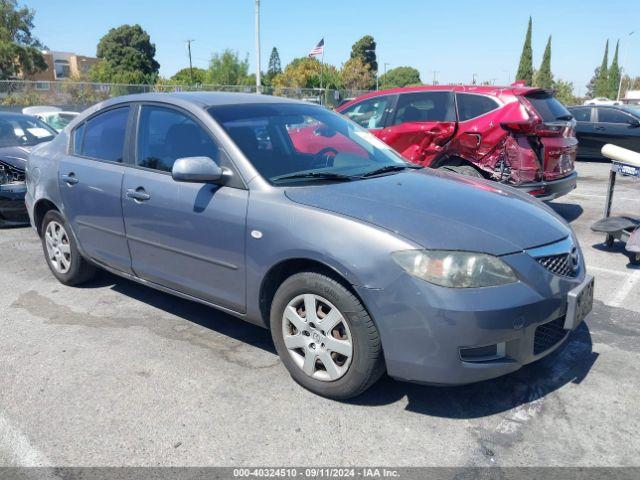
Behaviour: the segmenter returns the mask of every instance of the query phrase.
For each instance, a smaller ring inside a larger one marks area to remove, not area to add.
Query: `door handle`
[[[604,131],[606,130],[605,127],[599,126],[595,126],[594,129],[596,131]]]
[[[146,193],[143,187],[139,187],[136,189],[127,189],[126,194],[126,196],[140,202],[148,200],[152,197],[147,193]]]
[[[66,183],[67,185],[71,186],[76,184],[79,183],[79,180],[72,171],[68,174],[64,175],[61,176],[62,181]]]

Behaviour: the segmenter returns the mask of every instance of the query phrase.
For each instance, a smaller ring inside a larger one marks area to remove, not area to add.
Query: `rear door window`
[[[459,121],[466,121],[478,117],[498,108],[499,106],[498,102],[491,98],[483,95],[460,93],[456,95],[457,99]]]
[[[355,104],[340,112],[343,115],[365,128],[370,129],[382,128],[385,115],[389,107],[392,97],[388,96],[379,96],[363,100]]]
[[[563,104],[551,95],[545,92],[536,92],[525,97],[531,104],[541,118],[543,122],[551,122],[559,120],[568,120],[571,114]]]
[[[80,154],[84,156],[96,159],[122,163],[123,159],[123,155],[126,133],[126,129],[130,108],[127,106],[109,110],[94,117],[87,121],[84,127],[84,138],[81,144]],[[79,139],[75,138],[76,143]]]
[[[632,116],[618,110],[611,108],[598,108],[598,122],[601,123],[627,124],[634,118]]]
[[[573,116],[577,122],[591,122],[591,107],[578,107],[576,108],[570,108],[570,112]]]
[[[453,92],[443,91],[436,91],[432,92],[422,92],[402,94],[398,101],[393,125],[397,125],[408,122],[451,122],[456,121],[456,117]]]

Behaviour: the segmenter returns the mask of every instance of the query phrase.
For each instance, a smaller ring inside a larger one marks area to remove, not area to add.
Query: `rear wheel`
[[[60,213],[54,210],[50,210],[44,215],[42,226],[42,244],[47,263],[54,276],[62,283],[66,285],[76,285],[91,279],[95,273],[95,267],[87,262],[81,255],[64,219]]]
[[[467,176],[479,178],[483,178],[483,177],[478,170],[471,166],[467,165],[460,165],[456,166],[448,165],[444,165],[446,166],[439,167],[439,169]]]
[[[273,299],[270,318],[272,335],[277,351],[283,363],[295,381],[315,394],[334,399],[347,399],[359,395],[377,381],[384,372],[384,366],[381,344],[378,331],[363,305],[348,289],[338,282],[322,274],[311,272],[304,272],[292,276],[279,287]]]

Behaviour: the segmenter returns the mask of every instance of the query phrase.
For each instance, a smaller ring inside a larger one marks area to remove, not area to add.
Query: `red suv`
[[[366,128],[401,154],[409,161],[434,168],[442,168],[469,175],[485,177],[517,187],[544,200],[550,200],[566,194],[576,187],[577,174],[574,165],[578,144],[575,133],[575,121],[567,109],[547,90],[513,85],[509,87],[483,86],[425,86],[400,88],[366,94],[338,107],[337,111]]]

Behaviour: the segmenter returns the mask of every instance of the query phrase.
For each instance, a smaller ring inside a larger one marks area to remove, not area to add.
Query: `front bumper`
[[[12,183],[10,184],[4,184],[0,185],[0,226],[21,225],[30,223],[25,203],[26,187],[26,183]]]
[[[383,289],[356,288],[379,328],[388,374],[392,377],[411,382],[446,385],[467,384],[505,375],[549,354],[563,343],[570,333],[562,328],[567,310],[567,293],[585,280],[584,270],[575,278],[556,276],[539,265],[535,259],[524,253],[501,257],[519,272],[536,279],[533,285],[526,280],[504,286],[475,289],[453,289],[436,286],[404,274]],[[461,349],[487,346],[502,344],[504,357],[484,361],[464,361],[461,356]],[[551,342],[541,346],[541,341],[548,340],[544,335],[555,332],[561,332]],[[539,331],[536,337],[536,329],[542,325],[546,325]]]
[[[556,180],[522,184],[520,185],[514,185],[515,188],[524,191],[533,195],[537,198],[543,201],[550,201],[570,193],[577,185],[577,172],[574,172],[567,176]]]

